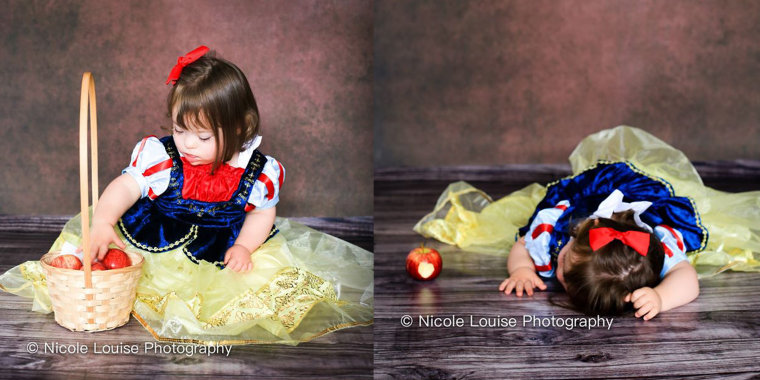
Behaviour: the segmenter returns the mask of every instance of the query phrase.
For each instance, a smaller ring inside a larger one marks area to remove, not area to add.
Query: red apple
[[[102,262],[106,269],[117,269],[130,266],[132,265],[129,257],[124,251],[117,249],[109,249],[102,261]]]
[[[74,255],[70,254],[66,254],[64,255],[60,255],[56,257],[51,261],[50,265],[54,267],[67,269],[71,269],[78,270],[82,267],[82,263],[79,258]]]
[[[94,271],[107,270],[103,263],[99,262],[96,262],[91,265],[91,270]]]
[[[438,276],[442,268],[442,262],[440,254],[434,249],[426,247],[423,245],[410,251],[406,259],[406,271],[414,278],[420,280],[432,280]]]

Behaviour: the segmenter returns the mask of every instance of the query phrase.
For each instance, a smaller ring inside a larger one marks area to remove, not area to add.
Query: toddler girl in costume
[[[204,45],[179,58],[166,83],[174,83],[168,98],[168,112],[173,122],[172,135],[161,138],[149,136],[138,143],[123,174],[110,183],[103,193],[93,215],[91,249],[102,260],[110,244],[140,252],[146,257],[132,314],[156,339],[186,342],[231,344],[276,343],[296,344],[345,327],[371,324],[373,317],[373,258],[371,253],[338,239],[290,221],[275,218],[275,209],[286,174],[282,164],[256,150],[260,143],[258,109],[246,77],[234,64],[214,56]],[[4,289],[35,298],[34,310],[50,312],[50,303],[38,262],[27,262],[4,274],[0,280]],[[80,245],[80,217],[69,221],[51,250]]]
[[[691,302],[699,294],[695,264],[716,273],[729,269],[752,271],[760,270],[760,191],[731,194],[705,187],[692,165],[682,153],[642,130],[627,126],[599,132],[584,139],[570,156],[573,175],[545,186],[534,184],[492,203],[484,193],[462,182],[451,184],[438,201],[435,211],[422,219],[414,228],[419,233],[470,250],[498,253],[510,252],[508,258],[509,277],[500,284],[500,292],[532,295],[534,288],[547,289],[540,277],[556,277],[567,291],[574,308],[590,314],[618,314],[630,306],[636,309],[635,316],[650,319],[660,312]]]

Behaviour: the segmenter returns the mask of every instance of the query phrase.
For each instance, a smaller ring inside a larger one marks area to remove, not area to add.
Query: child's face
[[[184,129],[176,123],[176,111],[173,116],[173,135],[175,143],[180,153],[189,161],[191,165],[201,165],[214,163],[217,156],[217,146],[213,131],[204,126],[186,122],[188,129]],[[221,140],[221,132],[219,136]]]
[[[568,271],[571,268],[572,262],[571,258],[572,254],[572,247],[574,242],[572,238],[561,250],[557,258],[557,273],[556,271],[557,278],[564,288],[567,289],[564,277],[564,272]]]

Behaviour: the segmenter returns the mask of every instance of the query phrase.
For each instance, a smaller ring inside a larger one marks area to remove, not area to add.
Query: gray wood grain
[[[610,328],[575,328],[523,325],[523,318],[546,320],[587,317],[553,304],[566,298],[557,282],[549,281],[547,291],[521,297],[498,292],[498,285],[507,275],[505,257],[470,252],[429,240],[425,244],[440,250],[443,260],[443,270],[438,278],[429,282],[416,281],[406,274],[404,265],[407,252],[425,240],[410,229],[420,218],[431,210],[441,192],[452,180],[466,180],[497,198],[533,182],[546,182],[569,173],[569,166],[543,165],[522,165],[517,167],[391,168],[379,170],[375,177],[375,379],[579,378],[584,379],[622,378],[756,378],[760,372],[760,274],[731,272],[700,279],[701,293],[697,300],[645,322],[629,314],[614,318]],[[724,163],[702,163],[697,166],[707,185],[726,191],[760,190],[760,162],[745,161]],[[463,327],[433,327],[420,324],[420,318],[464,319]],[[501,319],[516,319],[515,327],[499,325]],[[401,317],[412,317],[413,326],[403,327]]]

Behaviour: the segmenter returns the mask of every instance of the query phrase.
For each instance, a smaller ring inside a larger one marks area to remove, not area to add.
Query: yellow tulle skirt
[[[665,179],[672,185],[676,195],[692,198],[709,233],[709,239],[705,250],[690,254],[689,259],[700,271],[701,275],[715,274],[729,269],[740,271],[760,271],[760,191],[737,193],[722,192],[705,186],[692,164],[683,153],[643,130],[624,126],[593,133],[580,142],[569,158],[574,176],[600,161],[628,161],[648,174]],[[518,229],[526,224],[546,192],[546,187],[539,184],[532,184],[495,201],[482,191],[464,182],[457,182],[449,185],[439,198],[433,211],[425,216],[415,225],[414,230],[424,236],[471,251],[491,254],[506,255],[514,242]]]
[[[206,344],[302,343],[338,329],[373,324],[373,254],[347,242],[292,221],[278,218],[276,222],[279,232],[252,254],[254,269],[247,273],[237,273],[227,269],[222,270],[204,260],[197,264],[191,262],[180,248],[159,254],[139,250],[122,237],[130,250],[142,252],[145,259],[132,314],[156,340]],[[0,286],[3,290],[33,299],[32,310],[47,313],[52,311],[44,274],[38,261],[28,261],[0,275]],[[65,241],[78,246],[80,242],[81,219],[77,216],[68,222],[50,251],[60,250]]]

